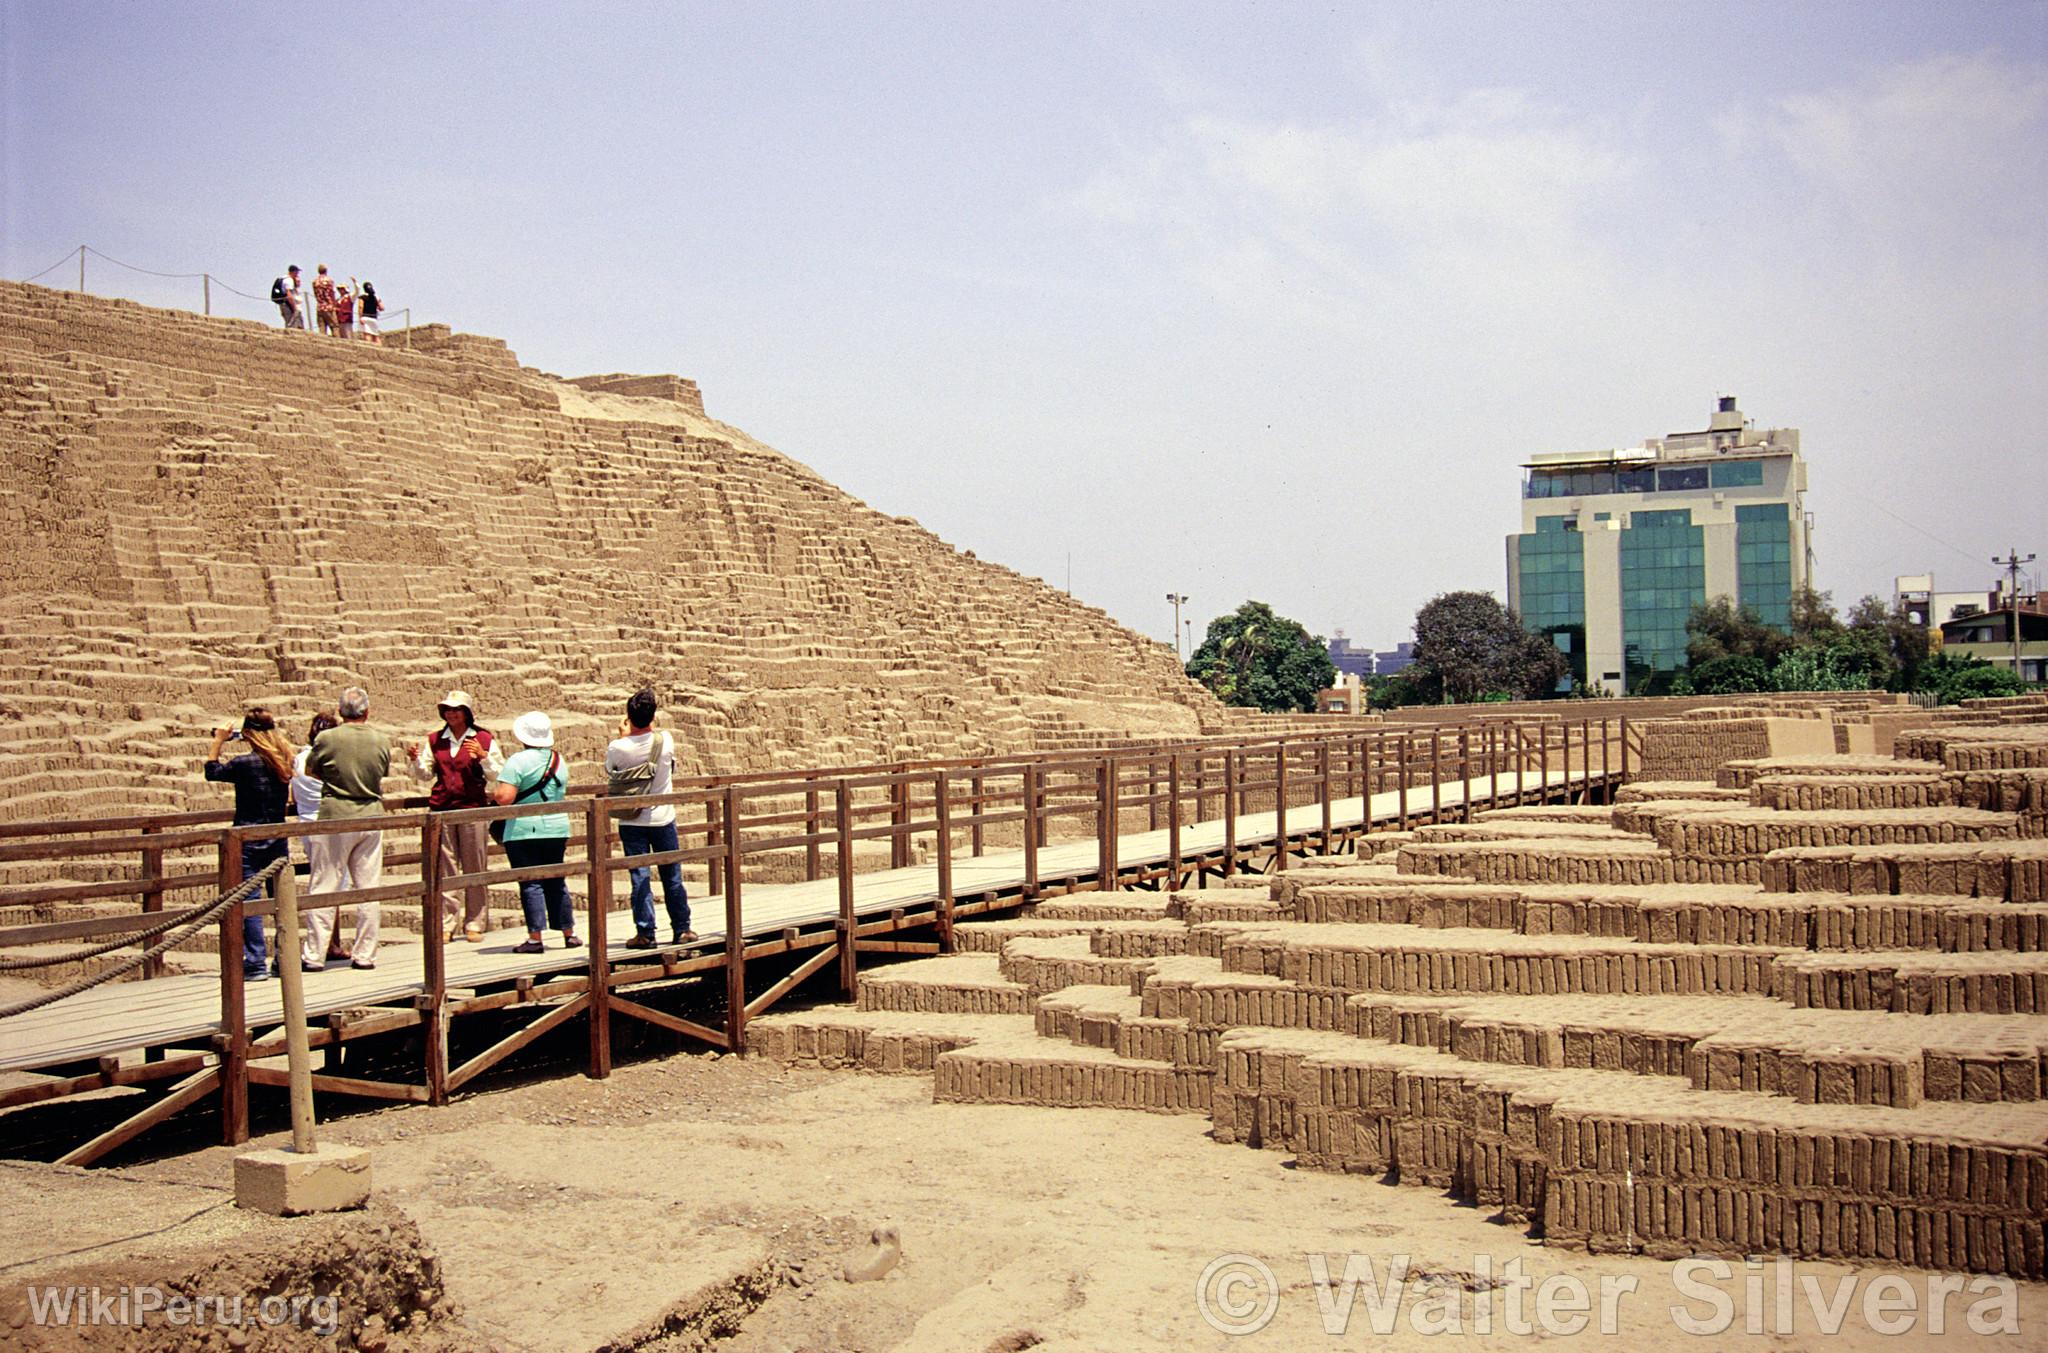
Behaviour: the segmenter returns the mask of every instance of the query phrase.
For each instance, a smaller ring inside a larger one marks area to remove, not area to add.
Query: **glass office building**
[[[1532,631],[1548,635],[1570,659],[1572,683],[1616,693],[1658,691],[1685,662],[1685,623],[1693,607],[1723,594],[1752,609],[1768,624],[1787,626],[1794,594],[1807,583],[1811,566],[1811,522],[1803,507],[1807,476],[1796,429],[1757,430],[1729,397],[1722,397],[1706,430],[1670,434],[1624,450],[1536,455],[1524,465],[1522,531],[1507,538],[1509,601]]]

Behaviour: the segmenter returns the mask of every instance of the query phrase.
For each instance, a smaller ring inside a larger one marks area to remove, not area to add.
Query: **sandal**
[[[583,946],[583,939],[572,933],[564,933],[563,938],[563,949],[571,949]]]

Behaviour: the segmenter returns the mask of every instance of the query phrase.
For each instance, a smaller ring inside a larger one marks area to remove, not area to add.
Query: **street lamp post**
[[[1171,591],[1166,598],[1174,608],[1174,631],[1177,657],[1185,661],[1181,645],[1182,626],[1181,621],[1181,607],[1189,600],[1186,595]]]

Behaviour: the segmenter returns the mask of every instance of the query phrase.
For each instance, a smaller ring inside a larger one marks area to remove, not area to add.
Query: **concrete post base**
[[[303,1155],[287,1149],[267,1149],[245,1153],[235,1159],[235,1189],[237,1205],[275,1215],[295,1215],[351,1209],[365,1205],[371,1190],[371,1165],[368,1151],[361,1148],[324,1144]]]

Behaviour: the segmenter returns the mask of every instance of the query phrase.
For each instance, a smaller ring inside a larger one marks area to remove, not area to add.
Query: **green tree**
[[[1299,622],[1277,615],[1266,602],[1247,601],[1233,613],[1213,620],[1187,666],[1188,675],[1210,689],[1225,704],[1274,712],[1313,712],[1317,693],[1334,684],[1336,672],[1323,637],[1310,635]]]
[[[1891,690],[1915,690],[1919,668],[1928,660],[1932,641],[1927,627],[1915,622],[1902,600],[1889,607],[1877,596],[1865,596],[1848,612],[1846,639],[1869,654],[1871,671],[1883,674],[1882,684]]]
[[[1955,704],[1967,699],[2018,695],[2029,689],[2028,684],[2008,670],[1994,667],[1982,658],[1936,652],[1918,667],[1911,689],[1933,693],[1942,704]]]
[[[1708,660],[1690,668],[1690,682],[1693,693],[1710,695],[1765,692],[1774,690],[1771,664],[1761,657],[1749,654],[1730,654]]]
[[[1835,611],[1831,593],[1817,591],[1809,585],[1802,588],[1792,596],[1790,611],[1790,627],[1794,645],[1800,647],[1829,645],[1843,636],[1844,628]]]
[[[1801,646],[1784,655],[1771,669],[1772,684],[1778,691],[1835,691],[1872,689],[1877,683],[1869,667],[1870,656],[1867,651],[1845,641]]]
[[[1548,638],[1528,632],[1517,615],[1490,593],[1463,591],[1439,595],[1421,608],[1415,620],[1417,685],[1435,684],[1445,701],[1469,703],[1500,692],[1512,698],[1536,698],[1553,693],[1558,682],[1569,670],[1565,657]]]
[[[1754,610],[1746,606],[1738,607],[1730,596],[1722,595],[1693,607],[1686,625],[1688,665],[1697,668],[1723,658],[1740,657],[1761,659],[1767,669],[1795,645],[1790,635],[1763,622]]]

